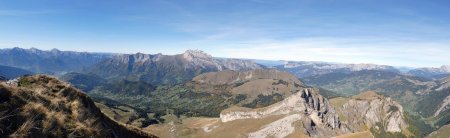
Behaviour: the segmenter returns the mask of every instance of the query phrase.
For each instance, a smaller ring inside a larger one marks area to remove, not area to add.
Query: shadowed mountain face
[[[84,52],[60,51],[56,49],[49,51],[45,51],[33,48],[29,49],[13,48],[11,49],[0,49],[0,65],[4,65],[8,66],[17,67],[32,71],[38,73],[55,73],[75,71],[81,71],[82,69],[97,63],[111,56],[111,54],[88,53]]]
[[[107,79],[124,79],[136,81],[142,81],[150,83],[154,85],[167,84],[177,84],[185,82],[202,73],[209,72],[227,70],[246,70],[261,69],[263,67],[249,60],[227,59],[221,59],[215,58],[201,51],[193,50],[189,50],[184,53],[176,55],[164,55],[160,54],[152,55],[139,53],[131,55],[127,54],[117,55],[94,66],[87,71],[91,73]]]
[[[355,95],[359,93],[364,91],[375,90],[378,92],[385,94],[390,95],[407,91],[415,93],[426,93],[430,92],[429,88],[436,85],[435,83],[428,79],[421,78],[419,77],[402,75],[397,73],[382,71],[370,71],[366,70],[364,71],[360,71],[348,73],[332,73],[321,75],[311,76],[304,79],[305,83],[311,85],[320,87],[337,92],[338,93],[348,95]]]
[[[88,92],[98,86],[104,86],[108,84],[107,80],[100,77],[96,75],[92,74],[86,74],[71,72],[72,73],[68,73],[61,77],[60,78],[65,81],[69,82],[77,88],[85,92]]]
[[[88,96],[76,89],[54,78],[41,75],[19,78],[17,86],[4,83],[0,84],[0,130],[0,135],[4,136],[19,137],[156,137],[131,127],[126,127],[114,121],[107,117],[98,109],[94,103]]]
[[[424,96],[418,101],[417,108],[418,112],[422,115],[426,117],[430,117],[430,119],[435,120],[434,125],[437,126],[441,126],[446,125],[450,123],[450,77],[448,77],[437,81],[438,85],[432,88],[432,90],[436,91]]]
[[[439,68],[420,68],[409,71],[408,74],[414,75],[416,76],[423,77],[431,79],[440,79],[445,78],[445,77],[450,75],[450,66],[442,66]]]
[[[5,66],[0,65],[0,76],[3,76],[5,80],[6,79],[12,79],[16,78],[20,76],[26,75],[30,75],[34,74],[33,72],[26,70],[18,68],[13,67]]]

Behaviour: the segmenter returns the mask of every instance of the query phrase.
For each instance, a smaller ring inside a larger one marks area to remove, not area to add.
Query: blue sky
[[[48,49],[57,48],[63,50],[102,52],[133,53],[137,52],[173,54],[180,53],[188,49],[199,49],[218,57],[251,58],[277,60],[323,61],[349,63],[371,63],[415,67],[432,66],[436,67],[450,63],[450,1],[446,0],[263,0],[135,0],[131,1],[113,0],[0,0],[0,48],[20,47],[27,48],[34,47],[42,49]]]

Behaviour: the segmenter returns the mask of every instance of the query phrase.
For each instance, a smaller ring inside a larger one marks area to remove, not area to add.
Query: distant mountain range
[[[85,68],[95,64],[103,60],[112,56],[112,54],[106,53],[96,53],[80,52],[66,51],[62,51],[55,49],[49,51],[45,51],[34,48],[28,49],[24,49],[15,47],[17,48],[4,49],[0,49],[0,65],[15,67],[25,69],[37,73],[47,73],[54,74],[67,72],[74,71],[80,71]]]
[[[446,65],[445,65],[438,68],[420,68],[411,70],[407,73],[409,74],[421,77],[429,78],[434,79],[439,79],[444,78],[448,76],[450,76],[450,66]]]
[[[0,65],[0,76],[2,76],[6,79],[12,79],[25,75],[30,75],[34,74],[33,72],[19,68],[6,66]]]
[[[329,73],[347,73],[355,71],[371,70],[378,71],[385,71],[397,73],[401,73],[406,75],[410,75],[422,77],[430,79],[440,79],[450,75],[450,65],[444,65],[439,68],[427,67],[422,68],[402,67],[398,67],[385,65],[367,64],[351,64],[335,63],[323,62],[301,61],[286,61],[280,60],[276,61],[270,60],[263,60],[251,59],[256,63],[272,68],[276,68],[278,69],[287,71],[294,74],[300,78],[317,75],[321,75]]]
[[[339,64],[320,62],[287,62],[283,65],[275,66],[277,69],[286,71],[292,73],[301,78],[305,78],[305,77],[321,75],[332,73],[347,73],[359,71],[369,70],[390,72],[399,73],[400,71],[395,68],[395,67],[383,65],[367,64]]]
[[[386,71],[362,70],[363,71],[346,72],[348,73],[340,72],[330,73],[321,75],[317,75],[306,77],[303,79],[307,84],[323,88],[347,95],[355,95],[361,92],[372,90],[377,90],[375,91],[390,95],[394,93],[407,91],[421,93],[427,93],[431,91],[427,88],[437,85],[429,79],[413,76],[405,75],[398,73]]]
[[[443,66],[439,68],[420,68],[407,70],[403,67],[396,67],[383,65],[367,64],[347,64],[320,62],[292,61],[279,61],[263,60],[241,59],[217,58],[198,50],[189,50],[184,53],[176,55],[167,55],[157,54],[153,55],[140,53],[130,54],[96,53],[85,52],[63,51],[55,49],[48,51],[41,50],[34,48],[28,49],[16,48],[0,49],[0,65],[21,68],[35,73],[62,74],[69,72],[73,72],[94,73],[100,76],[109,76],[112,72],[114,75],[109,77],[122,77],[136,79],[151,80],[152,84],[163,83],[170,83],[179,82],[182,80],[188,80],[193,77],[203,72],[227,70],[244,70],[259,69],[269,67],[289,72],[300,78],[311,76],[337,72],[346,73],[365,70],[386,71],[397,73],[402,72],[406,74],[433,79],[439,79],[450,75],[450,66]],[[148,71],[150,67],[153,73],[139,73]],[[156,76],[161,79],[154,80]],[[187,79],[181,79],[185,77],[189,78]]]

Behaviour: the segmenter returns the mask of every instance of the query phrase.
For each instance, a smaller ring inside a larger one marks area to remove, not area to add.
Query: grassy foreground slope
[[[112,120],[103,114],[100,110],[88,96],[80,91],[58,80],[44,75],[37,75],[20,78],[17,85],[0,84],[0,135],[4,136],[19,137],[156,137],[132,127],[122,125]]]

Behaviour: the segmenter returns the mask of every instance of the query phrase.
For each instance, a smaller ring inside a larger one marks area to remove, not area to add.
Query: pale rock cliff
[[[354,97],[346,103],[344,104],[341,112],[349,119],[343,123],[349,124],[354,131],[359,130],[363,126],[369,128],[377,126],[378,123],[385,127],[380,129],[386,129],[386,132],[401,132],[407,128],[407,124],[404,119],[403,108],[400,104],[390,98],[379,95],[374,92],[366,92],[361,94]],[[362,126],[358,127],[351,124],[358,124]]]

